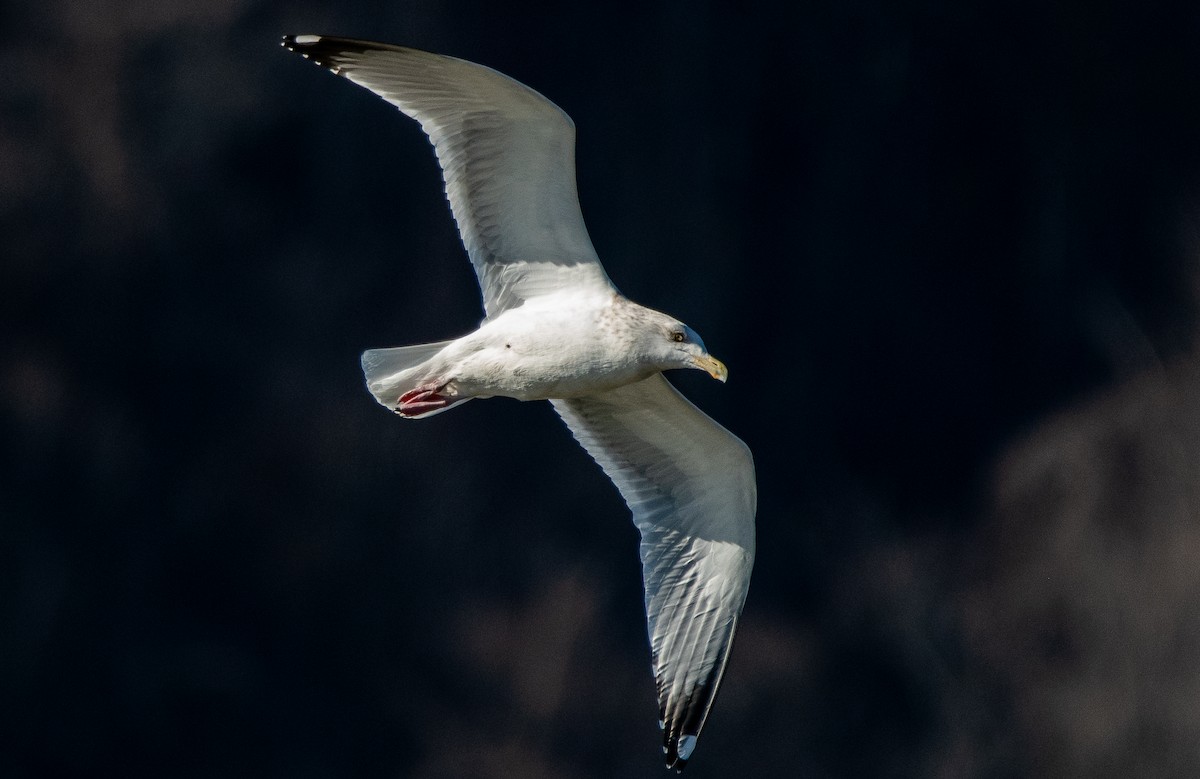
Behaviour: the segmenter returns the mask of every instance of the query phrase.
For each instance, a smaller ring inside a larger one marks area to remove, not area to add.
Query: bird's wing
[[[552,402],[577,439],[614,482],[630,508],[640,533],[646,607],[668,767],[682,768],[691,753],[719,685],[748,588],[755,548],[756,487],[753,460],[746,445],[699,410],[669,384],[660,373],[645,380],[587,397]]]
[[[531,298],[563,289],[585,287],[607,292],[614,290],[595,253],[579,208],[574,163],[575,126],[569,116],[539,93],[492,69],[455,58],[385,44],[325,36],[288,35],[282,45],[377,94],[417,121],[431,140],[443,172],[447,197],[480,283],[486,312],[490,318]]]

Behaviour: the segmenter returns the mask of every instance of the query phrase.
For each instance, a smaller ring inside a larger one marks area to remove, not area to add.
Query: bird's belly
[[[654,371],[629,361],[607,355],[576,355],[570,360],[555,359],[545,354],[519,354],[508,348],[490,353],[481,353],[463,364],[453,381],[457,394],[475,396],[501,396],[524,400],[562,399],[585,396],[608,390],[643,379]]]

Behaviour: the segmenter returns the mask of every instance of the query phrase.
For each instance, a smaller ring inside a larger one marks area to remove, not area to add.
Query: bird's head
[[[683,368],[690,368],[702,370],[721,382],[726,382],[728,375],[727,367],[709,354],[702,339],[693,329],[679,321],[662,314],[654,323],[647,334],[647,346],[656,368],[660,370]]]

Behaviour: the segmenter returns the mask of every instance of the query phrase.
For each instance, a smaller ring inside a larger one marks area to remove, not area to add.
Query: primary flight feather
[[[431,140],[443,172],[447,198],[481,287],[486,317],[477,330],[462,337],[433,344],[370,350],[361,356],[368,387],[378,402],[404,418],[424,418],[475,398],[497,396],[550,401],[574,435],[618,487],[640,532],[646,609],[667,766],[681,770],[691,756],[721,680],[748,588],[754,558],[756,494],[753,460],[747,446],[692,405],[663,378],[663,369],[698,368],[724,382],[728,373],[693,330],[672,317],[629,301],[616,290],[599,262],[580,213],[575,181],[573,122],[562,110],[532,89],[489,68],[458,59],[386,44],[315,35],[288,35],[282,45],[372,91],[418,121]]]

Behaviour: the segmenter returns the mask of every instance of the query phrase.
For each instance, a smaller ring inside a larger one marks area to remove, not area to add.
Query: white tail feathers
[[[428,371],[421,369],[425,364],[452,341],[407,346],[366,350],[361,357],[361,364],[368,389],[377,401],[390,410],[395,411],[400,397],[429,379]],[[445,408],[412,418],[421,418],[441,412],[471,398],[466,398]]]

